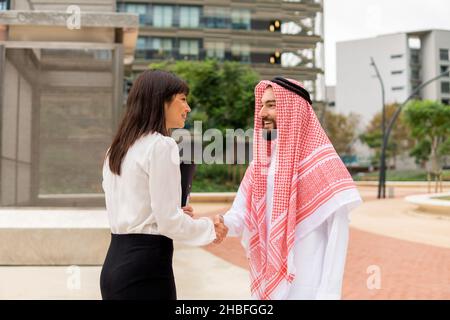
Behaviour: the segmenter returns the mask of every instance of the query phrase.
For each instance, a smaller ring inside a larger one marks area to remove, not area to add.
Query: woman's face
[[[169,129],[182,128],[185,126],[185,122],[188,114],[191,110],[187,102],[187,98],[185,94],[181,93],[182,94],[176,94],[171,102],[165,104],[166,128]]]

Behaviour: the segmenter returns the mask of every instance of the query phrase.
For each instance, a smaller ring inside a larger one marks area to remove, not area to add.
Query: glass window
[[[250,10],[244,9],[234,9],[236,10],[232,10],[231,19],[232,27],[233,29],[250,30],[251,24],[251,14]]]
[[[231,48],[232,59],[236,61],[245,62],[250,62],[250,47],[248,44],[238,43],[234,43]]]
[[[183,28],[198,28],[200,24],[200,9],[199,7],[191,6],[181,6],[180,9],[180,27]]]
[[[440,49],[440,60],[444,61],[448,61],[449,59],[449,50],[447,49]]]
[[[172,57],[173,43],[173,39],[169,38],[152,38],[151,41],[151,46],[153,54],[151,58],[156,59],[164,59]]]
[[[226,29],[230,27],[229,23],[230,21],[229,17],[230,15],[230,9],[225,7],[210,7],[205,9],[205,16],[207,17],[206,22],[208,28],[219,28]]]
[[[441,93],[445,93],[446,94],[450,93],[450,82],[441,82]]]
[[[205,45],[206,50],[206,54],[208,58],[214,58],[220,60],[224,60],[225,56],[225,43],[223,42],[207,42]]]
[[[392,87],[392,90],[395,91],[399,91],[404,90],[404,87],[402,86],[398,86],[400,87]]]
[[[180,40],[179,44],[179,48],[180,58],[183,59],[197,59],[199,55],[199,40],[191,40],[183,39],[185,40]]]
[[[403,55],[401,54],[397,54],[395,55],[391,55],[391,59],[398,59],[403,57]]]
[[[141,25],[146,25],[150,24],[150,16],[149,16],[147,11],[148,8],[146,4],[123,3],[122,3],[118,3],[118,11],[120,12],[135,13],[139,15],[139,20]]]
[[[8,1],[6,0],[0,0],[0,10],[7,10],[8,8]]]
[[[414,79],[420,79],[420,70],[418,69],[412,69],[411,72],[411,77]]]
[[[173,25],[173,7],[171,6],[155,5],[153,9],[153,22],[155,27],[172,27]]]
[[[450,67],[446,66],[440,66],[440,73],[443,73],[449,70],[447,69]]]

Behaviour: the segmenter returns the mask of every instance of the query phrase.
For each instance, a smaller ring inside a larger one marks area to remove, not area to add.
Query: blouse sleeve
[[[181,178],[179,165],[180,161],[178,148],[176,143],[172,138],[164,138],[156,142],[151,153],[148,166],[150,199],[152,213],[155,217],[159,233],[172,239],[178,241],[191,245],[205,245],[211,243],[216,237],[214,226],[212,220],[205,217],[198,219],[194,219],[184,213],[181,207]]]

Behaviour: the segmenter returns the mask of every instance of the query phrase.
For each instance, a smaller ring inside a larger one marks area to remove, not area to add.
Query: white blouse
[[[184,213],[181,207],[181,183],[179,150],[175,141],[170,137],[164,136],[158,133],[153,133],[140,138],[130,147],[122,162],[120,177],[110,171],[107,157],[103,166],[103,180],[102,185],[105,193],[106,207],[112,234],[129,234],[133,233],[154,234],[160,234],[189,245],[205,245],[211,243],[216,237],[213,222],[208,218],[194,219]]]

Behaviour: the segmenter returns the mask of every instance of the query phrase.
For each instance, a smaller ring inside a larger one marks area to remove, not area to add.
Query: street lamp
[[[389,123],[386,131],[384,135],[383,134],[382,154],[385,154],[389,138],[389,136],[392,130],[394,124],[400,114],[401,111],[404,106],[423,88],[429,84],[437,80],[442,77],[449,76],[450,72],[450,70],[448,70],[444,72],[423,83],[417,87],[399,107],[398,107]],[[383,188],[385,188],[385,181],[383,181]]]
[[[385,198],[385,186],[386,172],[385,149],[383,146],[382,149],[380,159],[380,171],[379,175],[378,194],[378,199]],[[382,94],[382,118],[381,129],[383,140],[384,142],[385,130],[386,117],[385,108],[385,90],[384,83],[378,69],[374,59],[371,56],[371,64],[374,68],[376,73],[376,77],[377,77],[380,83]]]

